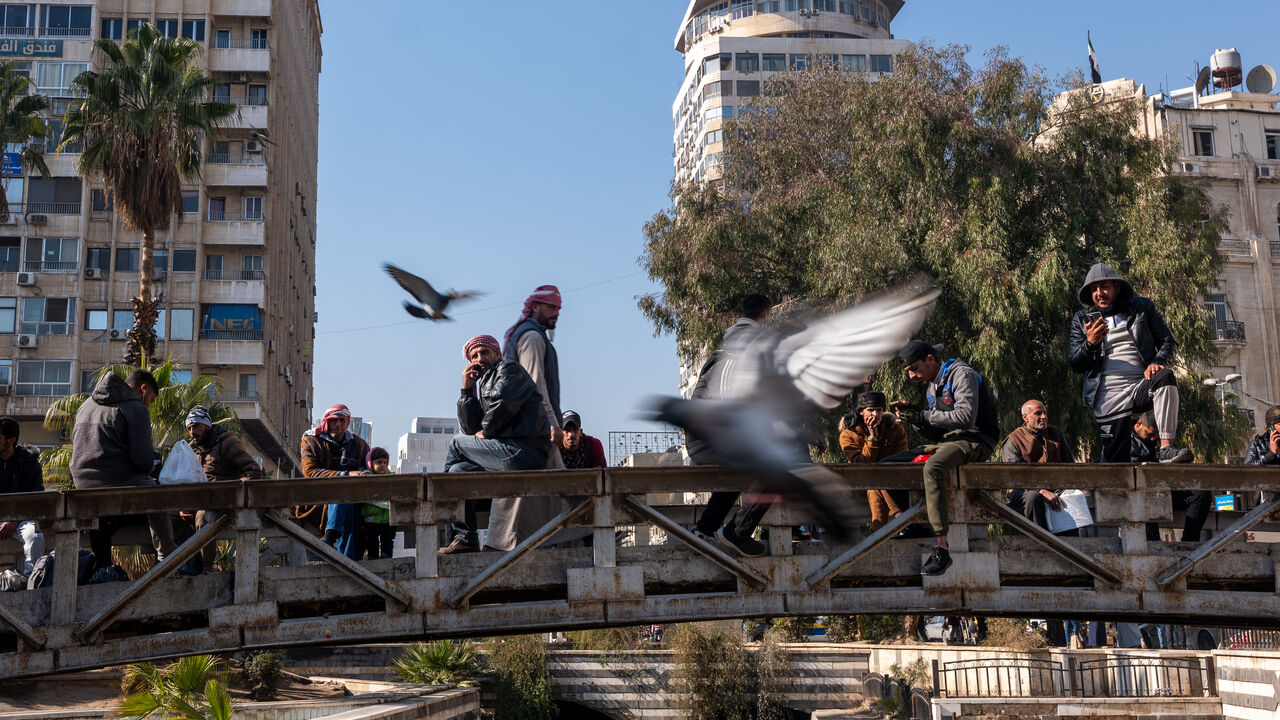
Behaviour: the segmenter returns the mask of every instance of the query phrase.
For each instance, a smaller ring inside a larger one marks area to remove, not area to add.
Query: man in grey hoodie
[[[1136,295],[1131,284],[1107,264],[1097,263],[1091,267],[1079,292],[1079,299],[1084,308],[1075,314],[1070,329],[1070,366],[1074,371],[1084,373],[1083,402],[1093,410],[1100,431],[1103,462],[1129,462],[1133,414],[1153,410],[1158,424],[1160,447],[1156,458],[1163,463],[1191,462],[1191,452],[1173,445],[1178,423],[1179,397],[1174,375],[1167,366],[1173,358],[1176,342],[1160,313],[1150,299]]]
[[[154,461],[149,408],[160,391],[155,378],[146,370],[136,370],[123,380],[113,373],[106,374],[78,410],[72,436],[73,447],[70,468],[76,489],[155,486],[157,482],[150,474]],[[105,517],[99,519],[99,529],[90,531],[90,542],[98,568],[111,566],[111,539],[119,526],[132,522],[130,517]],[[169,513],[146,514],[158,560],[161,560],[176,548]]]

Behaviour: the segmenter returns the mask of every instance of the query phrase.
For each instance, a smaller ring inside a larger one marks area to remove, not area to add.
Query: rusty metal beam
[[[633,496],[627,495],[626,500],[628,509],[662,528],[668,533],[728,571],[757,587],[765,587],[768,581],[765,576],[743,565],[723,551],[698,537],[684,527],[638,500]]]
[[[44,633],[31,627],[13,612],[3,606],[0,606],[0,620],[11,627],[25,640],[37,649],[45,647],[46,639]]]
[[[327,562],[383,597],[386,601],[401,610],[407,609],[413,605],[412,596],[347,557],[291,520],[279,510],[271,510],[265,516],[292,538],[322,557]]]
[[[1225,530],[1208,541],[1167,569],[1157,579],[1157,584],[1163,589],[1190,572],[1194,567],[1238,538],[1265,519],[1280,506],[1280,496],[1255,507]]]
[[[589,498],[574,507],[564,511],[484,570],[462,589],[448,600],[448,604],[455,608],[460,608],[472,596],[498,575],[548,540],[557,532],[585,513],[591,508],[592,502]]]
[[[133,602],[199,552],[221,532],[231,524],[231,519],[224,515],[217,520],[205,526],[126,589],[124,593],[110,606],[97,614],[75,631],[75,635],[83,642],[91,642]]]
[[[1091,557],[1072,546],[997,500],[985,491],[973,491],[970,496],[975,503],[992,512],[1005,522],[1012,524],[1027,536],[1040,543],[1050,550],[1099,579],[1114,584],[1121,584],[1120,576]]]
[[[904,511],[856,545],[830,561],[824,566],[807,577],[806,581],[811,588],[827,581],[849,565],[855,562],[895,535],[922,512],[926,509],[926,503],[922,501]]]

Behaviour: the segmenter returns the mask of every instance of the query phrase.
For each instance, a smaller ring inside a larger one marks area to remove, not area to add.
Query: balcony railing
[[[80,213],[81,203],[77,202],[72,203],[66,202],[26,202],[25,212],[31,214],[60,214],[75,215]]]
[[[198,333],[201,340],[249,341],[260,341],[264,338],[261,330],[216,330],[203,329]]]
[[[23,334],[48,335],[67,335],[74,334],[74,324],[70,323],[30,323],[24,322],[19,325],[19,332]]]
[[[0,26],[0,36],[9,37],[30,37],[34,35],[34,28],[26,26]]]
[[[263,50],[269,49],[269,43],[267,38],[251,38],[247,39],[243,38],[219,38],[215,37],[212,47],[215,49],[240,49]]]
[[[1211,325],[1214,335],[1214,340],[1221,342],[1231,342],[1242,343],[1246,342],[1246,334],[1243,322],[1235,321],[1213,321]]]
[[[224,391],[218,395],[220,402],[257,402],[259,399],[259,393],[256,391]]]
[[[20,262],[17,260],[0,260],[0,273],[11,272],[18,272],[20,268]]]
[[[207,164],[243,164],[250,165],[265,164],[265,159],[262,153],[225,154],[225,153],[211,153],[206,158]]]
[[[245,281],[264,280],[264,270],[222,270],[206,269],[204,272],[204,279],[216,281]]]
[[[264,220],[263,213],[260,211],[241,212],[237,211],[211,211],[206,212],[206,221],[211,222],[235,222],[250,221],[259,222]]]
[[[42,37],[79,38],[89,38],[92,34],[91,28],[60,28],[40,27],[40,33]]]
[[[78,268],[78,261],[24,261],[23,268],[25,272],[62,273],[66,274],[75,273]]]
[[[211,97],[211,101],[235,104],[238,106],[267,106],[267,98],[263,96],[227,95],[216,94]]]

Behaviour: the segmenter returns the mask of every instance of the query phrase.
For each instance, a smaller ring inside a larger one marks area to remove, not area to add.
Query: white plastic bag
[[[1083,491],[1074,489],[1067,489],[1058,494],[1063,506],[1062,510],[1050,510],[1047,517],[1049,526],[1049,531],[1056,534],[1064,531],[1086,527],[1093,524],[1093,519],[1088,506],[1088,497]]]
[[[207,482],[207,477],[195,453],[190,447],[186,440],[174,444],[159,476],[159,484],[168,485]]]

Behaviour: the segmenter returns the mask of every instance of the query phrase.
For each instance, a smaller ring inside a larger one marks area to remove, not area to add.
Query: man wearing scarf
[[[328,408],[315,428],[306,432],[301,443],[302,466],[305,477],[357,476],[367,474],[364,461],[370,450],[366,442],[348,430],[351,414],[347,406],[337,403]],[[358,504],[330,504],[321,511],[320,506],[300,507],[297,512],[298,518],[307,519],[322,515],[326,542],[334,545],[341,553],[354,560],[360,560],[362,553],[358,523]]]

